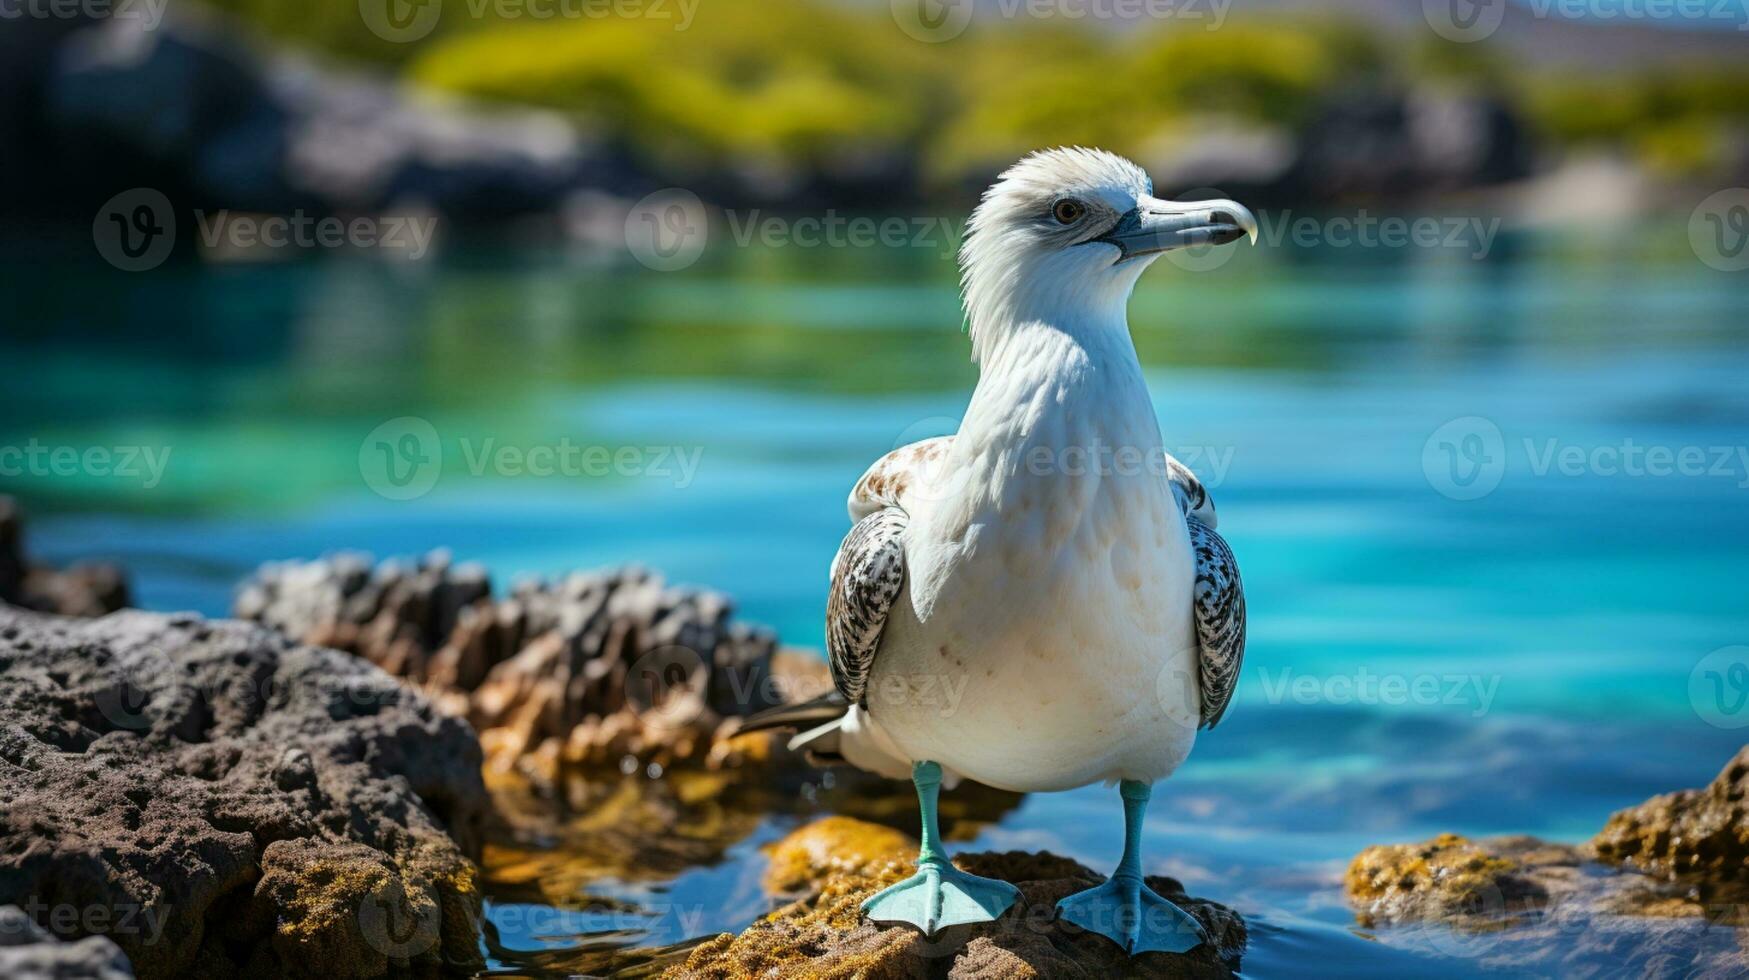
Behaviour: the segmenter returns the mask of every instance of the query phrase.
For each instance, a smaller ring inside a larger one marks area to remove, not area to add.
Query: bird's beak
[[[1259,233],[1255,216],[1244,206],[1229,200],[1213,200],[1178,202],[1145,197],[1138,205],[1123,216],[1110,232],[1095,240],[1115,245],[1121,251],[1119,261],[1197,245],[1223,245],[1247,236],[1254,244]]]

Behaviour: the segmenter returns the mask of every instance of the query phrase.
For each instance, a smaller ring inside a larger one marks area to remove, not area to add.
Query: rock
[[[1545,906],[1550,893],[1531,871],[1577,865],[1577,854],[1570,848],[1542,844],[1529,838],[1499,839],[1484,846],[1454,834],[1443,834],[1425,843],[1369,847],[1353,860],[1344,878],[1345,888],[1362,924],[1427,920],[1459,922],[1475,928],[1493,928],[1512,923],[1515,912]]]
[[[1562,975],[1632,974],[1679,977],[1740,977],[1749,965],[1741,935],[1749,935],[1749,821],[1745,821],[1745,791],[1749,786],[1749,751],[1746,747],[1707,788],[1667,794],[1615,814],[1601,832],[1581,848],[1519,836],[1473,841],[1449,833],[1420,844],[1371,846],[1354,859],[1344,879],[1345,889],[1363,927],[1383,927],[1377,938],[1394,944],[1429,947],[1441,954],[1467,956],[1484,965]]]
[[[850,976],[883,977],[1089,977],[1155,975],[1227,977],[1237,969],[1246,941],[1246,926],[1240,914],[1211,901],[1188,897],[1173,878],[1149,876],[1148,885],[1197,917],[1214,941],[1182,955],[1152,953],[1130,958],[1114,942],[1053,920],[1056,900],[1100,882],[1099,875],[1073,861],[1046,853],[1007,852],[956,855],[955,864],[968,872],[1008,880],[1020,888],[1023,899],[997,922],[946,929],[930,940],[911,927],[875,925],[861,920],[859,904],[876,890],[909,875],[917,844],[910,838],[844,818],[833,818],[798,830],[771,850],[786,863],[780,883],[806,882],[814,891],[806,898],[778,909],[736,936],[725,934],[700,944],[686,961],[663,974],[675,978]],[[833,846],[844,845],[852,858],[847,864]]]
[[[126,957],[115,943],[101,936],[94,936],[72,942],[61,940],[38,925],[22,910],[14,906],[0,906],[0,975],[13,980],[58,980],[62,978],[81,978],[85,980],[131,980],[134,976]]]
[[[416,563],[385,562],[375,567],[356,555],[265,565],[241,590],[234,609],[239,617],[269,625],[297,639],[352,651],[430,691],[476,725],[494,768],[521,767],[531,776],[553,783],[561,767],[608,768],[693,764],[714,769],[768,756],[769,739],[730,744],[738,718],[779,702],[787,691],[820,683],[803,669],[792,679],[773,674],[776,638],[769,630],[732,621],[733,605],[722,593],[669,586],[657,575],[635,568],[569,575],[556,581],[523,581],[504,599],[493,599],[490,577],[478,565],[455,565],[440,551]]]
[[[59,145],[91,154],[104,147],[122,147],[136,172],[173,174],[178,187],[155,182],[180,207],[275,212],[307,209],[321,213],[429,209],[456,220],[501,219],[556,208],[580,186],[629,193],[632,178],[621,158],[557,113],[498,106],[488,110],[453,99],[409,92],[389,78],[342,71],[247,42],[235,22],[219,22],[176,7],[156,25],[139,18],[110,18],[62,39],[40,81],[43,126],[51,137],[44,151]]]
[[[769,848],[770,866],[765,876],[766,888],[773,893],[795,892],[817,884],[831,874],[885,876],[892,862],[906,863],[915,855],[916,841],[904,834],[891,828],[844,816],[829,816],[802,827]]]
[[[141,978],[237,974],[372,976],[400,969],[478,968],[479,896],[472,879],[489,801],[480,777],[481,752],[469,728],[372,666],[339,652],[295,644],[277,633],[242,623],[127,611],[92,620],[71,620],[0,608],[0,904],[18,904],[33,920],[65,939],[103,934],[120,946]]]
[[[97,616],[126,607],[131,602],[125,574],[118,566],[106,563],[80,563],[61,571],[30,563],[25,554],[22,516],[16,502],[10,497],[0,496],[0,602],[46,612],[78,616]]]
[[[1601,862],[1627,864],[1664,878],[1692,883],[1704,893],[1749,889],[1749,746],[1743,747],[1706,788],[1683,790],[1657,797],[1612,815],[1602,830],[1588,843],[1588,852]]]
[[[1530,147],[1525,127],[1508,103],[1483,91],[1424,86],[1405,92],[1343,92],[1320,106],[1300,132],[1295,161],[1276,186],[1262,188],[1264,199],[1336,201],[1379,199],[1404,200],[1498,184],[1530,174]]]

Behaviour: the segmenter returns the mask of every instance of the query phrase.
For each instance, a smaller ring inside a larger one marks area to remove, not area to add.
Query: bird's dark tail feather
[[[747,718],[737,733],[742,734],[757,731],[780,728],[804,729],[820,725],[843,716],[848,711],[849,703],[838,691],[834,690],[821,696],[804,702],[780,705],[757,713]]]

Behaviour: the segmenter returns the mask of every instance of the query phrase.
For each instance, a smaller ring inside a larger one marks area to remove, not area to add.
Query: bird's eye
[[[1066,225],[1071,224],[1083,216],[1086,207],[1074,199],[1064,199],[1058,201],[1053,208],[1053,216],[1060,223]]]

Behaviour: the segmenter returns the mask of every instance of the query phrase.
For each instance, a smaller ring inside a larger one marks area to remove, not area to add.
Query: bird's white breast
[[[1103,341],[1041,327],[1015,337],[985,372],[951,452],[914,508],[907,536],[908,590],[889,620],[871,678],[869,713],[891,741],[914,759],[931,759],[980,782],[1021,791],[1052,790],[1119,778],[1155,780],[1171,773],[1189,752],[1196,726],[1195,636],[1191,610],[1193,567],[1187,534],[1161,467],[1162,439],[1127,333]]]

